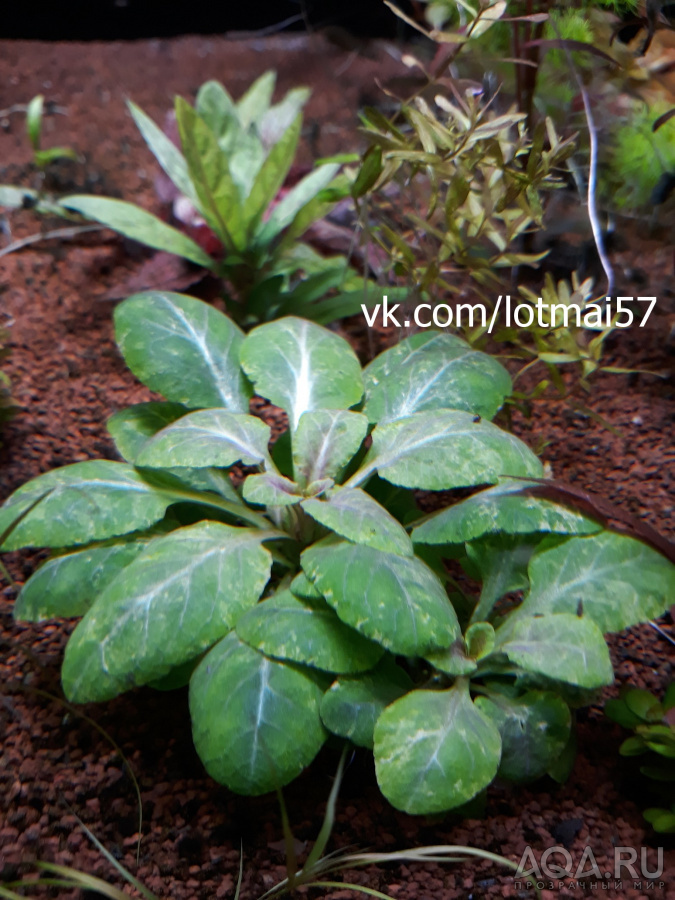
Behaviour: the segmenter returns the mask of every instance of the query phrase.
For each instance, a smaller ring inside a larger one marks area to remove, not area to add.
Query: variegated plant
[[[662,613],[675,587],[675,567],[646,543],[608,531],[588,517],[523,490],[544,472],[528,446],[490,422],[511,389],[509,376],[497,361],[447,334],[420,333],[381,354],[363,370],[347,341],[312,322],[291,317],[259,326],[245,336],[227,317],[203,302],[177,294],[151,293],[131,297],[116,309],[117,341],[132,372],[167,401],[144,403],[113,415],[108,427],[125,462],[85,461],[43,474],[16,491],[0,510],[4,549],[48,545],[54,554],[24,585],[14,611],[22,621],[82,616],[66,647],[62,685],[72,702],[101,702],[143,684],[166,689],[188,684],[195,746],[210,775],[239,793],[258,794],[288,783],[312,761],[330,733],[374,750],[380,789],[395,806],[412,813],[430,813],[460,806],[486,788],[496,775],[522,782],[548,772],[562,779],[571,756],[572,707],[614,678],[603,634]],[[289,428],[271,445],[271,427],[248,411],[254,392],[287,412]],[[414,492],[473,488],[477,492],[425,517],[416,506]],[[482,588],[462,593],[443,563],[453,557]]]

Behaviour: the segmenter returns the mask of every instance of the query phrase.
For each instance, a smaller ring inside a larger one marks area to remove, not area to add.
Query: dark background
[[[297,19],[282,27],[286,30],[318,29],[327,26],[341,26],[356,35],[388,37],[401,36],[401,22],[380,0],[233,0],[118,0],[4,0],[0,14],[0,38],[16,38],[50,40],[105,40],[166,37],[182,34],[216,34],[231,31],[269,29],[272,33],[288,19]],[[410,5],[404,0],[399,0],[399,5],[409,13]]]

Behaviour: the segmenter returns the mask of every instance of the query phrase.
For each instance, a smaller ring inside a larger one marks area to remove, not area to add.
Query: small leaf
[[[372,671],[362,674],[358,678],[346,676],[338,678],[324,695],[321,704],[321,717],[325,725],[332,733],[349,740],[356,745],[372,749],[374,740],[374,731],[377,720],[384,709],[394,701],[412,689],[413,684],[406,672],[396,664],[388,653]]]
[[[215,270],[217,262],[202,250],[200,246],[180,231],[168,225],[156,217],[132,203],[114,199],[90,195],[70,195],[61,199],[60,204],[66,209],[79,213],[87,219],[97,221],[124,236],[153,248],[180,256],[208,269]]]
[[[27,546],[63,547],[100,540],[148,528],[162,518],[168,506],[177,499],[170,491],[151,486],[133,467],[123,463],[101,460],[91,460],[55,469],[29,481],[11,495],[0,509],[0,535],[42,494],[48,493],[17,525],[2,545],[4,551]]]
[[[488,622],[476,622],[467,629],[465,636],[465,640],[468,656],[473,659],[478,660],[491,654],[494,648],[495,642],[495,635],[494,628]]]
[[[38,151],[40,147],[44,101],[44,95],[37,95],[31,99],[26,108],[26,128],[28,137],[31,145],[34,151]]]
[[[555,762],[567,744],[571,727],[571,715],[567,704],[553,692],[530,691],[516,699],[496,693],[476,699],[475,704],[498,727],[503,747],[498,775],[508,781],[527,782],[542,777]]]
[[[372,145],[366,152],[357,176],[351,190],[351,194],[354,199],[364,196],[375,184],[383,171],[382,156],[382,149]]]
[[[372,447],[365,459],[361,471],[376,469],[382,478],[404,487],[432,490],[443,490],[493,482],[505,475],[541,477],[543,473],[541,464],[527,446],[516,438],[485,421],[476,422],[470,413],[451,410],[439,410],[418,413],[377,427],[372,432]],[[360,471],[353,478],[359,479]]]
[[[404,556],[413,556],[413,547],[410,538],[399,522],[368,494],[357,488],[337,488],[326,500],[311,499],[303,501],[302,507],[314,519],[327,528],[350,541]]]
[[[445,544],[471,541],[488,533],[524,534],[538,532],[551,532],[565,534],[588,534],[600,531],[602,526],[594,520],[570,508],[542,498],[527,495],[528,482],[504,480],[494,487],[477,493],[429,517],[425,522],[414,529],[412,537],[415,543]]]
[[[497,728],[471,701],[468,684],[460,679],[449,691],[416,690],[409,693],[386,708],[379,718],[375,730],[375,758],[377,779],[383,794],[397,808],[410,814],[431,814],[445,811],[464,804],[487,786],[496,775],[500,760],[501,740]]]
[[[303,319],[289,317],[254,328],[247,336],[241,349],[241,366],[254,383],[257,393],[288,412],[292,431],[296,429],[303,413],[319,409],[345,409],[359,402],[362,396],[361,368],[354,352],[346,341],[328,330]]]
[[[285,506],[297,504],[303,499],[300,489],[293,481],[275,473],[250,474],[246,479],[243,486],[243,496],[248,503],[266,506]]]
[[[94,702],[109,699],[124,691],[160,678],[214,644],[232,628],[243,611],[255,604],[269,579],[272,557],[262,545],[265,533],[257,529],[237,528],[214,522],[200,522],[151,541],[144,550],[101,594],[74,631],[67,646],[62,673],[64,691],[73,702]]]
[[[159,467],[185,466],[202,467],[213,466],[228,467],[238,462],[247,465],[257,465],[267,458],[271,431],[269,426],[256,417],[239,413],[232,413],[222,409],[209,409],[190,413],[163,429],[145,443],[137,458],[138,466]]]
[[[364,412],[372,422],[390,422],[421,411],[441,409],[461,409],[491,419],[502,405],[505,397],[511,393],[512,387],[508,372],[491,356],[473,349],[461,339],[449,334],[421,333],[405,340],[379,355],[364,371],[366,401]]]
[[[302,567],[316,587],[345,623],[395,653],[408,656],[420,656],[433,649],[446,647],[459,637],[459,627],[454,610],[439,579],[423,562],[415,557],[406,557],[343,541],[323,542],[308,548],[302,555]]]
[[[477,668],[476,661],[468,657],[464,639],[458,639],[448,648],[427,653],[424,658],[441,672],[453,676],[467,676],[473,674]]]
[[[293,442],[293,462],[296,480],[305,485],[327,477],[336,478],[357,453],[368,431],[368,422],[365,416],[351,411],[321,409],[301,414]]]
[[[207,303],[184,295],[166,292],[147,292],[132,296],[116,307],[114,316],[117,342],[128,366],[143,383],[169,400],[187,405],[191,408],[223,406],[233,412],[248,412],[252,390],[239,366],[239,356],[244,335],[232,321]]]
[[[521,619],[513,626],[506,641],[501,640],[500,630],[497,634],[497,649],[506,654],[510,660],[528,671],[542,674],[549,678],[585,688],[594,688],[613,683],[614,675],[608,649],[601,631],[590,618],[580,618],[574,615],[561,613],[552,615]]]
[[[304,664],[332,673],[343,674],[362,672],[373,668],[384,652],[380,646],[364,638],[340,621],[332,609],[325,604],[319,605],[306,604],[288,591],[281,591],[259,603],[238,620],[236,629],[238,636],[250,646],[268,656]]]
[[[323,691],[311,671],[287,663],[271,660],[239,641],[235,634],[230,634],[210,651],[195,670],[190,685],[190,709],[195,747],[211,777],[238,793],[249,795],[262,794],[282,787],[294,779],[315,758],[327,735],[318,715]]]

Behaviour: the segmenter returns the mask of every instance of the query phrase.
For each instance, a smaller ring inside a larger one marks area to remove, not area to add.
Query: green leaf
[[[44,101],[44,95],[35,95],[29,102],[26,108],[26,128],[28,137],[31,145],[34,151],[38,151],[40,147]]]
[[[279,474],[267,473],[249,475],[246,479],[243,486],[243,496],[248,503],[266,506],[285,506],[297,504],[302,500],[302,495],[297,484]]]
[[[241,130],[241,124],[236,106],[229,94],[222,84],[214,80],[209,80],[200,87],[196,97],[195,108],[197,113],[219,140],[231,132]]]
[[[555,762],[567,744],[571,726],[571,716],[568,705],[553,692],[530,691],[516,699],[497,693],[478,697],[474,703],[497,727],[501,735],[502,751],[498,775],[507,780],[517,782],[528,782],[542,777]]]
[[[661,554],[641,541],[609,531],[593,536],[571,538],[553,547],[546,540],[532,558],[529,569],[531,589],[517,613],[519,617],[552,613],[576,613],[581,602],[585,616],[592,619],[603,633],[619,631],[634,624],[660,616],[669,606],[675,593],[675,566]]]
[[[133,463],[147,440],[165,427],[187,414],[191,410],[182,404],[152,401],[147,403],[133,405],[122,410],[110,417],[107,422],[107,428],[115,443],[116,448],[125,461]]]
[[[359,413],[342,410],[328,410],[324,409],[303,413],[300,418],[293,443],[293,461],[295,476],[299,483],[306,485],[326,477],[337,478],[356,454],[367,434],[368,424],[367,418]]]
[[[241,349],[241,366],[254,383],[257,393],[288,412],[292,431],[296,429],[303,413],[319,409],[345,409],[359,402],[363,393],[360,364],[349,344],[339,336],[306,320],[289,317],[254,328],[246,338]]]
[[[470,541],[489,533],[525,534],[539,532],[551,532],[565,534],[588,534],[600,531],[602,526],[592,519],[572,509],[542,498],[526,495],[528,482],[505,480],[495,486],[480,492],[433,515],[415,529],[412,536],[415,543],[443,544]]]
[[[621,725],[624,728],[631,729],[642,723],[642,719],[628,708],[624,698],[615,699],[613,698],[606,701],[603,711],[607,717]]]
[[[460,638],[453,643],[449,648],[430,652],[425,655],[425,659],[441,672],[453,676],[467,676],[473,674],[477,668],[476,662],[467,655],[467,650],[464,639]]]
[[[431,814],[444,811],[464,804],[489,784],[496,775],[500,760],[501,742],[497,728],[471,701],[467,682],[460,680],[450,690],[440,691],[417,690],[409,693],[386,708],[376,724],[374,749],[377,779],[383,794],[397,808],[410,814]]]
[[[280,201],[273,209],[268,219],[260,227],[256,236],[256,245],[266,246],[285,229],[292,225],[294,221],[310,203],[317,201],[320,193],[333,179],[340,168],[338,164],[326,164],[315,169],[298,182]]]
[[[302,567],[315,586],[346,624],[395,653],[408,656],[420,656],[433,649],[449,646],[460,634],[455,612],[439,579],[423,562],[415,557],[406,557],[343,541],[324,541],[309,548],[302,554]]]
[[[340,621],[332,609],[325,604],[311,605],[305,603],[287,590],[279,592],[255,606],[238,620],[236,630],[239,637],[250,646],[268,656],[304,664],[332,673],[343,674],[363,672],[373,668],[384,652],[380,646],[364,638]]]
[[[13,613],[17,620],[38,622],[55,617],[66,618],[83,616],[96,598],[109,583],[145,549],[148,540],[132,539],[91,546],[76,552],[57,556],[46,561],[26,582],[15,603]]]
[[[376,427],[372,434],[372,446],[361,468],[351,480],[360,483],[365,475],[376,469],[381,477],[399,486],[432,490],[442,490],[495,482],[503,475],[530,476],[540,477],[543,473],[541,463],[523,442],[485,421],[476,422],[470,413],[451,410],[439,410],[416,413],[403,419]]]
[[[382,506],[368,494],[357,488],[337,488],[324,500],[315,499],[303,500],[302,508],[314,519],[327,528],[355,543],[364,545],[403,556],[413,557],[413,546],[408,534],[398,521]]]
[[[480,621],[473,624],[467,629],[465,636],[465,640],[468,656],[473,659],[478,660],[491,654],[494,648],[495,642],[495,634],[493,626],[487,622]]]
[[[190,707],[195,747],[210,776],[239,794],[256,795],[280,788],[294,779],[314,759],[327,736],[318,714],[323,691],[312,672],[287,663],[271,660],[239,641],[232,633],[214,647],[197,667],[190,684]]]
[[[109,699],[128,689],[161,678],[211,646],[233,628],[242,612],[256,603],[270,577],[271,555],[262,545],[265,534],[258,529],[236,528],[214,522],[200,522],[150,542],[146,548],[100,595],[75,630],[67,646],[62,673],[63,686],[68,698],[75,702],[93,702]]]
[[[60,199],[62,208],[79,213],[87,219],[97,221],[124,236],[153,248],[180,256],[208,269],[214,270],[218,267],[216,261],[202,250],[195,242],[180,231],[168,225],[155,216],[132,203],[114,199],[90,195],[71,195]]]
[[[664,712],[661,705],[655,696],[645,689],[633,688],[626,692],[624,696],[626,707],[640,719],[641,723],[646,722],[657,722],[661,720]]]
[[[302,116],[298,115],[287,130],[273,146],[256,176],[247,199],[244,212],[247,228],[258,224],[262,215],[268,208],[282,187],[294,160],[302,124]]]
[[[608,649],[601,631],[591,619],[566,613],[519,619],[508,633],[508,637],[504,642],[499,629],[497,633],[497,649],[506,654],[509,659],[527,671],[542,674],[549,678],[585,688],[594,688],[613,683],[614,675]]]
[[[251,124],[258,123],[269,109],[276,82],[276,74],[273,70],[269,70],[259,77],[247,90],[236,104],[237,112],[243,128],[248,128]]]
[[[185,158],[170,138],[154,122],[145,112],[132,102],[127,99],[127,106],[143,138],[164,171],[179,191],[189,199],[200,212],[200,204],[193,184],[190,178]]]
[[[187,163],[189,174],[199,201],[200,208],[208,224],[230,253],[243,250],[245,243],[242,206],[239,190],[233,179],[228,163],[228,157],[219,144],[215,134],[190,105],[181,98],[176,97],[176,116],[180,132],[182,148]]]
[[[304,601],[312,603],[316,600],[323,601],[323,597],[313,584],[307,577],[302,570],[292,581],[290,587],[293,594]]]
[[[183,403],[191,408],[221,406],[233,412],[248,412],[252,388],[239,368],[239,356],[244,337],[240,329],[223,314],[208,304],[194,298],[170,292],[146,292],[132,296],[116,307],[114,316],[117,342],[129,368],[145,384],[171,401]]]
[[[364,196],[375,184],[383,171],[382,156],[382,149],[372,145],[366,152],[357,176],[351,190],[351,194],[354,199]]]
[[[257,465],[268,457],[268,444],[271,432],[269,426],[259,419],[249,415],[229,412],[223,409],[208,409],[190,413],[163,429],[145,443],[137,458],[138,466],[159,467],[185,466],[204,467],[211,466],[228,467],[238,462],[247,465]]]
[[[0,509],[0,535],[45,491],[46,495],[19,523],[1,547],[5,551],[27,546],[63,547],[100,540],[148,528],[162,518],[167,507],[177,499],[171,492],[149,485],[140,473],[127,464],[103,460],[91,460],[55,469],[29,481],[11,495]]]
[[[491,615],[495,604],[507,593],[523,590],[529,588],[528,565],[533,553],[541,539],[539,536],[531,536],[497,534],[485,536],[466,545],[467,560],[477,569],[482,584],[480,598],[470,619],[475,623],[487,620]]]
[[[508,373],[494,357],[473,349],[461,339],[449,334],[416,334],[378,356],[364,371],[366,401],[364,412],[371,422],[390,422],[418,412],[441,409],[460,409],[492,419],[512,389],[511,380]]]
[[[311,95],[311,91],[303,86],[289,91],[282,100],[262,113],[257,122],[257,129],[264,146],[273,150],[275,145],[280,142],[297,119],[299,114]]]
[[[373,670],[356,677],[343,676],[337,679],[323,697],[320,710],[323,723],[332,733],[349,740],[357,745],[372,749],[374,741],[374,732],[376,721],[387,706],[412,689],[413,684],[407,673],[396,664],[391,656],[387,654]]]

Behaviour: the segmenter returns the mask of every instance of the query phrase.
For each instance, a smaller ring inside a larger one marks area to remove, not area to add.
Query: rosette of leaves
[[[86,461],[45,473],[16,491],[0,510],[4,549],[48,545],[54,554],[24,585],[14,611],[21,621],[82,616],[67,645],[61,678],[71,702],[100,702],[144,684],[166,689],[188,683],[194,743],[209,774],[235,791],[255,795],[289,783],[312,761],[330,733],[374,751],[379,785],[392,804],[411,813],[428,813],[460,806],[487,787],[497,775],[519,781],[561,771],[572,746],[570,709],[614,678],[603,634],[661,613],[675,584],[675,567],[644,543],[606,531],[584,515],[521,491],[543,472],[541,463],[523,442],[490,422],[511,389],[509,376],[497,361],[448,334],[420,333],[384,352],[363,369],[347,341],[319,325],[292,316],[259,326],[245,336],[230,319],[203,302],[177,294],[147,293],[128,298],[114,313],[118,346],[135,375],[166,400],[133,406],[112,416],[108,427],[125,462]],[[422,519],[415,505],[414,490],[480,489],[466,499]],[[289,428],[272,446],[269,426],[248,412],[253,392],[285,411]],[[461,593],[442,562],[455,557],[482,586],[477,597]],[[504,606],[501,599],[515,594],[522,602]]]
[[[643,757],[645,761],[640,767],[640,773],[653,780],[662,800],[665,792],[672,800],[675,794],[675,682],[669,685],[661,702],[648,690],[623,686],[618,699],[610,699],[605,705],[605,714],[611,719],[634,733],[621,744],[619,752],[624,757]],[[670,808],[655,807],[645,810],[643,817],[652,824],[655,831],[662,833],[675,833],[675,804]]]
[[[0,186],[0,205],[18,208],[29,204],[38,211],[95,221],[146,246],[177,255],[205,268],[224,281],[229,312],[244,325],[295,313],[323,323],[356,313],[375,297],[375,284],[365,284],[342,255],[323,258],[300,240],[313,223],[325,216],[340,198],[350,195],[348,182],[337,163],[321,164],[291,187],[283,187],[295,160],[302,124],[302,109],[310,94],[307,88],[294,88],[278,104],[271,104],[277,75],[271,70],[259,78],[236,103],[218,81],[208,81],[199,90],[194,107],[178,96],[174,106],[181,149],[137,106],[129,101],[129,110],[146,143],[177,190],[189,202],[223,248],[219,255],[211,255],[193,238],[131,202],[91,195],[71,195],[54,199],[28,189]]]

